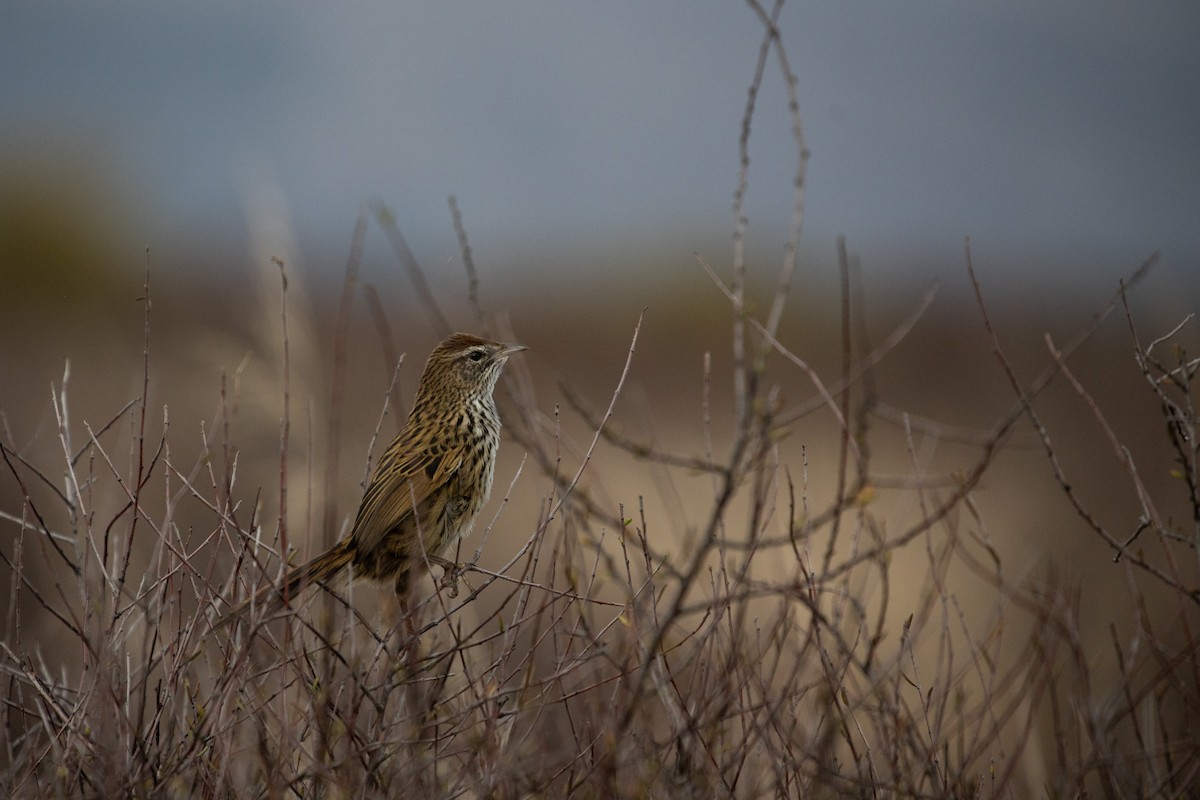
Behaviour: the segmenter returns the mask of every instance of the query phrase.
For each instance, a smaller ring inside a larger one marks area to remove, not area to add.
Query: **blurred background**
[[[731,273],[739,133],[764,27],[742,2],[477,3],[155,2],[47,3],[12,0],[0,16],[0,437],[47,481],[23,473],[50,526],[65,532],[72,522],[48,486],[63,486],[63,445],[91,470],[133,471],[135,439],[144,428],[150,449],[170,430],[168,497],[186,474],[206,493],[213,446],[222,470],[238,459],[233,496],[270,531],[277,512],[284,383],[280,268],[287,268],[292,544],[308,554],[339,531],[321,530],[323,502],[333,503],[340,531],[357,504],[375,429],[385,442],[396,430],[437,333],[378,222],[367,222],[349,321],[341,440],[331,435],[335,318],[356,224],[376,200],[391,210],[453,328],[478,328],[447,196],[458,198],[490,320],[532,349],[513,361],[538,394],[501,398],[502,411],[535,408],[543,415],[538,435],[572,472],[592,431],[568,406],[560,382],[571,384],[594,413],[607,407],[641,309],[647,317],[613,426],[666,451],[703,454],[704,354],[711,354],[711,436],[718,459],[729,445],[730,306],[696,261],[698,252],[727,280]],[[1061,346],[1153,251],[1162,258],[1131,298],[1135,323],[1144,342],[1166,334],[1200,305],[1200,8],[1193,2],[818,2],[789,3],[779,24],[796,85],[809,151],[799,268],[779,338],[832,384],[842,370],[836,238],[844,234],[861,272],[866,326],[877,344],[910,314],[932,283],[941,287],[931,308],[875,375],[884,413],[872,420],[873,468],[879,477],[958,476],[979,456],[978,442],[1014,402],[974,307],[962,252],[966,235],[1001,338],[1024,382],[1047,365],[1044,332]],[[1062,581],[1081,613],[1082,636],[1106,654],[1111,621],[1128,634],[1126,572],[1069,506],[1029,425],[1023,425],[981,482],[969,530],[986,540],[1014,584]],[[1071,360],[1172,526],[1192,520],[1156,401],[1135,365],[1128,323],[1118,311]],[[783,80],[772,53],[753,120],[746,216],[751,311],[764,313],[783,254],[798,158]],[[1125,471],[1086,404],[1060,379],[1038,401],[1078,496],[1120,540],[1134,533],[1142,510]],[[610,514],[644,505],[652,542],[668,550],[704,520],[713,487],[705,476],[670,474],[602,445],[584,485]],[[818,510],[834,495],[839,432],[824,409],[799,419],[780,454]],[[495,568],[527,538],[552,487],[530,462],[482,561]],[[925,586],[930,563],[918,544],[897,558],[891,613],[903,620]],[[924,495],[883,489],[871,502],[886,536],[920,519]],[[24,501],[8,471],[0,477],[0,545],[11,558]],[[174,518],[182,536],[205,537],[213,524],[206,505],[183,491]],[[778,358],[771,374],[790,409],[816,395],[805,376]],[[949,578],[972,615],[991,607],[995,593],[957,565]],[[119,519],[127,497],[114,488],[86,499],[97,520]],[[497,495],[513,480],[523,450],[510,439],[502,449]],[[900,411],[934,421],[909,444],[896,420]],[[391,353],[406,353],[389,415],[380,417],[394,368]],[[99,438],[114,466],[86,447],[89,434],[116,420]],[[54,557],[28,557],[26,572],[53,571]],[[149,269],[153,307],[146,337],[143,279]],[[50,392],[65,396],[64,441]],[[1194,321],[1172,341],[1197,349]],[[551,441],[559,425],[580,447]],[[145,423],[140,419],[142,385],[149,364]]]
[[[632,272],[677,269],[694,277],[693,250],[727,259],[739,127],[763,26],[745,3],[489,4],[367,3],[350,7],[310,2],[167,4],[127,2],[67,6],[19,1],[6,4],[0,35],[0,200],[4,207],[4,295],[35,291],[36,273],[69,261],[96,274],[123,264],[140,272],[141,249],[151,247],[160,273],[220,271],[234,282],[278,230],[256,227],[264,215],[289,233],[297,267],[316,282],[338,278],[358,208],[370,196],[388,202],[418,256],[435,273],[458,256],[445,199],[455,194],[492,285],[523,292],[563,278],[628,285]],[[1166,272],[1196,298],[1200,238],[1200,11],[1193,3],[1038,3],[1031,0],[993,8],[944,2],[794,3],[780,15],[811,151],[805,223],[809,258],[829,257],[836,234],[846,234],[872,280],[924,283],[937,276],[961,277],[961,241],[970,234],[998,282],[1039,293],[1110,284],[1155,248],[1164,252]],[[790,211],[795,151],[778,71],[771,65],[753,130],[750,227],[776,249]]]
[[[142,393],[143,273],[153,284],[150,413],[154,427],[169,407],[179,459],[201,449],[198,423],[233,405],[247,497],[276,478],[282,395],[279,271],[272,257],[288,264],[294,458],[321,473],[333,349],[331,331],[356,222],[372,198],[388,205],[456,329],[477,326],[446,197],[456,196],[471,240],[482,300],[532,349],[523,362],[544,392],[538,406],[551,417],[566,379],[599,411],[615,384],[640,309],[648,313],[617,424],[670,448],[698,453],[703,353],[713,353],[713,408],[728,409],[729,306],[694,258],[696,252],[729,277],[740,127],[764,27],[745,3],[470,4],[263,2],[48,4],[7,2],[0,27],[0,394],[5,440],[55,476],[56,426],[49,389],[62,386],[69,358],[76,443]],[[1147,339],[1167,332],[1200,302],[1200,9],[1195,3],[1003,3],[796,2],[780,20],[810,149],[799,273],[780,337],[833,381],[840,364],[835,238],[844,234],[861,267],[868,323],[878,340],[906,317],[932,282],[942,287],[927,317],[880,369],[880,392],[888,405],[949,424],[985,431],[1013,402],[971,303],[962,250],[966,235],[1000,329],[1026,381],[1046,364],[1043,331],[1062,344],[1152,251],[1163,257],[1133,300]],[[343,514],[356,503],[366,450],[392,373],[382,340],[407,354],[397,396],[406,402],[436,334],[379,225],[368,224],[359,279],[377,291],[391,331],[380,335],[361,294],[354,298],[340,501]],[[1067,507],[1029,431],[985,482],[983,499],[1005,524],[1000,545],[1020,575],[1047,556],[1102,570],[1110,558]],[[766,309],[790,220],[797,156],[782,77],[772,55],[753,123],[747,214],[752,303]],[[1116,315],[1075,362],[1154,482],[1168,480],[1163,422],[1133,363],[1127,325]],[[1139,509],[1090,414],[1061,382],[1047,398],[1068,469],[1086,469],[1080,489],[1133,532]],[[817,485],[835,459],[836,437],[827,416],[813,415],[800,428]],[[974,457],[970,446],[930,447],[923,469],[953,471]],[[907,475],[913,464],[896,429],[880,457]],[[646,476],[630,472],[611,499],[633,507]],[[668,497],[648,512],[670,520],[688,504]],[[797,404],[814,393],[798,373],[784,391]],[[525,526],[541,484],[513,520]],[[521,455],[509,446],[501,482]],[[20,506],[8,480],[6,509]],[[394,411],[380,435],[395,432]]]

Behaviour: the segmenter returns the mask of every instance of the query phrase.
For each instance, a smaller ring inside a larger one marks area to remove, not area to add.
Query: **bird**
[[[220,624],[236,619],[253,606],[272,614],[309,586],[325,583],[349,566],[354,579],[365,578],[381,583],[391,583],[403,606],[412,580],[430,562],[452,568],[453,564],[438,555],[469,532],[490,494],[502,426],[492,393],[508,357],[528,348],[458,332],[443,340],[428,356],[407,422],[379,459],[363,496],[349,534],[324,553],[303,564],[288,570],[279,582],[263,588],[228,614]]]

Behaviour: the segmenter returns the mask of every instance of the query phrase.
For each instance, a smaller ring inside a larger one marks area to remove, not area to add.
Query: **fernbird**
[[[411,580],[428,561],[449,566],[438,554],[467,534],[490,494],[501,425],[493,397],[494,388],[507,358],[526,347],[499,343],[463,333],[454,333],[432,350],[424,368],[407,423],[381,457],[363,497],[350,534],[320,556],[287,571],[280,583],[265,587],[235,609],[222,623],[237,618],[252,605],[276,609],[311,585],[325,582],[349,564],[354,578],[364,577],[382,583],[391,581],[403,604]]]

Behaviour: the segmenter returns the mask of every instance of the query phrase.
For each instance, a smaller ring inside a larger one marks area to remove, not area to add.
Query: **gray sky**
[[[276,187],[303,239],[345,245],[363,199],[377,195],[393,206],[409,239],[420,248],[453,249],[446,196],[457,195],[475,242],[510,249],[525,243],[581,242],[593,246],[656,232],[731,232],[738,128],[762,29],[751,9],[739,2],[370,2],[42,3],[8,2],[0,30],[0,130],[7,159],[98,159],[127,180],[145,218],[133,224],[142,240],[245,236],[245,197],[258,184]],[[820,245],[841,232],[878,261],[891,250],[957,254],[965,233],[995,252],[1099,255],[1129,266],[1157,247],[1177,265],[1200,266],[1200,4],[1089,2],[792,2],[782,11],[785,42],[795,73],[811,152],[805,232]],[[779,75],[773,62],[752,139],[751,229],[780,238],[789,213],[794,152]]]

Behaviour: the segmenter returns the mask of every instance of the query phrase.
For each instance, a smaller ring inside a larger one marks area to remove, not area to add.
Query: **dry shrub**
[[[1185,324],[1143,346],[1124,287],[1065,345],[1047,340],[1046,369],[1031,382],[1019,381],[993,325],[966,252],[984,328],[1013,391],[1013,405],[990,429],[970,433],[887,410],[874,383],[874,369],[913,328],[931,296],[879,343],[869,340],[853,262],[842,247],[841,371],[825,379],[777,339],[794,272],[803,211],[805,149],[792,75],[774,24],[778,11],[757,8],[766,31],[743,124],[734,253],[727,279],[703,265],[731,305],[731,404],[715,404],[706,366],[694,449],[676,453],[622,432],[611,421],[639,343],[640,320],[609,399],[564,392],[582,438],[540,399],[528,366],[513,362],[504,380],[506,431],[527,456],[497,487],[499,525],[525,532],[500,567],[467,558],[462,580],[432,583],[408,622],[386,598],[377,614],[362,587],[332,586],[299,599],[281,620],[250,613],[242,623],[213,630],[223,613],[254,587],[277,577],[297,538],[332,535],[340,521],[332,504],[312,509],[319,483],[312,457],[295,458],[295,442],[324,435],[335,458],[346,386],[345,324],[353,309],[365,216],[357,232],[333,341],[334,373],[329,419],[292,428],[286,279],[282,281],[281,412],[274,482],[249,486],[241,475],[235,404],[222,381],[218,414],[207,424],[157,415],[148,399],[155,377],[146,357],[141,392],[99,428],[74,421],[67,375],[52,401],[57,430],[43,438],[5,433],[4,470],[14,502],[1,510],[9,593],[2,657],[5,701],[0,784],[13,797],[517,797],[865,797],[1192,796],[1200,763],[1197,543],[1200,502],[1193,379],[1198,362],[1184,348]],[[1081,635],[1078,577],[1010,577],[975,502],[981,482],[1022,421],[1030,421],[1065,496],[1116,562],[1125,613],[1110,620],[1106,658]],[[797,143],[796,204],[775,289],[763,315],[748,310],[743,203],[748,185],[750,120],[772,53],[786,81]],[[1140,373],[1158,400],[1174,452],[1174,498],[1159,497],[1138,466],[1070,365],[1070,357],[1116,309],[1124,309]],[[1141,525],[1129,536],[1088,508],[1058,458],[1059,444],[1037,412],[1040,392],[1057,376],[1065,377],[1139,497]],[[906,475],[876,467],[879,427],[886,418],[898,425],[909,459]],[[838,445],[817,457],[792,435],[799,419],[822,413]],[[928,442],[953,443],[972,455],[953,472],[930,473],[921,448]],[[480,329],[512,335],[481,303],[465,230],[454,208]],[[375,213],[420,290],[425,282],[385,208]],[[651,498],[691,485],[685,515],[646,508]],[[788,404],[778,386],[800,375],[813,388],[812,401]],[[505,503],[518,494],[539,499],[537,519],[514,519]],[[379,305],[367,295],[388,364],[399,363]],[[632,497],[604,489],[628,473],[656,483]],[[967,608],[953,587],[963,576],[990,600]],[[443,330],[446,318],[425,286],[432,327]],[[1180,498],[1190,514],[1184,523],[1159,510]],[[154,341],[147,275],[145,352]],[[325,491],[332,493],[339,462],[326,460]],[[830,489],[810,486],[810,457]]]

